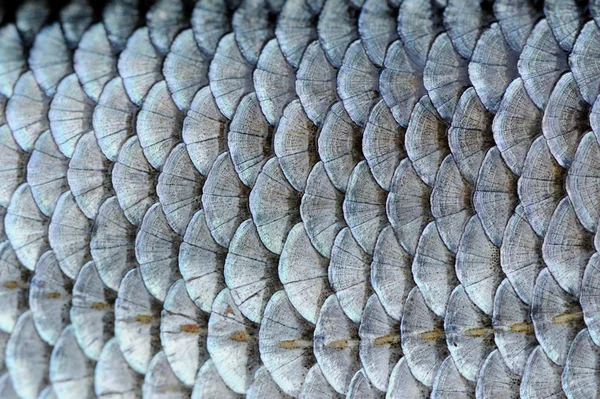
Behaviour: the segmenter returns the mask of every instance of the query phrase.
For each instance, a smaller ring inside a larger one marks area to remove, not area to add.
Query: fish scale
[[[110,0],[69,0],[56,5],[47,0],[26,0],[0,10],[0,397],[29,399],[144,398],[449,398],[589,398],[600,390],[600,236],[597,222],[600,215],[600,68],[600,2],[568,0]]]

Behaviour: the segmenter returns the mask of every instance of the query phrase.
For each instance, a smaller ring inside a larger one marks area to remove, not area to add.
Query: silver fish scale
[[[259,0],[106,0],[71,0],[58,9],[48,0],[25,0],[0,12],[0,299],[0,399],[255,398],[595,398],[600,390],[600,137],[600,2],[568,0]]]

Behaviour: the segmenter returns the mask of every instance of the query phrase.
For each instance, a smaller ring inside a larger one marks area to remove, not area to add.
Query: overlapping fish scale
[[[0,160],[5,178],[0,186],[4,237],[0,233],[0,295],[8,305],[0,314],[0,392],[9,398],[174,397],[325,398],[436,397],[588,397],[600,384],[583,374],[600,364],[597,288],[600,199],[595,188],[599,175],[596,46],[598,6],[592,1],[588,11],[576,1],[518,1],[236,0],[164,1],[113,0],[104,5],[75,0],[56,13],[44,0],[30,0],[19,6],[14,23],[1,26],[0,87]]]

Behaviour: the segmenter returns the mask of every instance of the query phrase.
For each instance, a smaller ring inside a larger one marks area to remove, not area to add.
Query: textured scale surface
[[[0,1],[0,399],[389,399],[596,398],[600,386],[600,0],[63,0]]]

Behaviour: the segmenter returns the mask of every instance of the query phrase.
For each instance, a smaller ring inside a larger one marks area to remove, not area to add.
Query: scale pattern
[[[71,0],[57,6],[48,0],[26,0],[0,9],[0,398],[30,399],[396,398],[596,398],[600,387],[600,2],[567,0]]]

